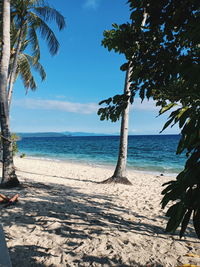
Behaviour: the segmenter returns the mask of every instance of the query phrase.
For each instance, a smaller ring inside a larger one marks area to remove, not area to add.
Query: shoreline
[[[67,163],[77,165],[75,164],[86,166],[91,166],[108,169],[114,171],[116,164],[106,164],[93,162],[89,160],[83,160],[81,161],[77,159],[78,160],[70,159],[63,159],[61,158],[57,159],[52,157],[48,157],[32,156],[27,154],[23,159],[29,159],[45,161],[50,162],[56,162]],[[132,172],[148,174],[153,175],[158,175],[162,176],[171,177],[175,178],[178,174],[178,171],[177,173],[173,172],[167,172],[157,171],[142,169],[137,169],[140,167],[129,166],[127,163],[127,171],[132,171]],[[20,158],[19,154],[14,157],[16,158]]]

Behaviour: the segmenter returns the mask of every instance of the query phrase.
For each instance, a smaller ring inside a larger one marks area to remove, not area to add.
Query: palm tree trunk
[[[0,120],[2,137],[3,149],[3,162],[2,175],[2,179],[1,183],[5,186],[15,186],[19,184],[19,182],[15,173],[13,162],[12,145],[10,132],[9,127],[9,114],[8,110],[7,91],[7,86],[8,72],[10,57],[10,0],[3,0],[3,21],[2,52],[0,71]]]
[[[107,179],[100,183],[119,183],[123,184],[132,185],[132,184],[126,177],[126,167],[127,159],[128,139],[128,126],[129,114],[130,100],[129,102],[128,100],[126,109],[123,111],[121,123],[120,140],[118,159],[116,167],[113,176]],[[131,94],[130,89],[131,82],[130,81],[131,70],[132,70],[131,66],[131,62],[129,62],[128,70],[127,70],[126,74],[124,90],[124,94],[129,95]],[[140,27],[144,27],[145,24],[147,19],[147,14],[145,9],[143,16],[143,20]]]
[[[129,102],[128,100],[126,109],[123,112],[121,122],[120,141],[119,149],[118,158],[117,164],[113,175],[111,178],[109,178],[102,182],[103,183],[120,183],[124,184],[131,185],[131,183],[126,177],[126,168],[127,158],[128,138],[128,126],[129,114],[130,100]],[[130,80],[131,70],[130,61],[129,64],[128,69],[126,73],[126,74],[124,90],[124,94],[129,95],[130,95]]]
[[[12,98],[14,82],[15,82],[17,68],[18,58],[20,51],[22,43],[23,31],[23,27],[21,27],[19,37],[17,42],[17,46],[14,58],[13,64],[11,68],[9,77],[8,82],[8,88],[7,92],[8,100],[8,106],[10,112],[10,107]]]

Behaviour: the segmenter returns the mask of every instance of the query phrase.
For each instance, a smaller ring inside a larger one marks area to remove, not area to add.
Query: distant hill
[[[29,137],[61,137],[65,136],[65,134],[54,132],[39,132],[37,133],[17,133],[17,135],[24,138]]]
[[[69,136],[67,137],[84,136],[119,136],[119,134],[118,133],[108,134],[96,133],[78,132],[69,132],[65,131],[67,132],[44,132],[26,133],[16,133],[19,137],[23,138],[32,137],[30,138],[39,137],[62,137]],[[166,134],[169,135],[178,135],[176,134]],[[160,134],[157,136],[161,136]],[[153,134],[152,136],[154,136]]]
[[[91,133],[83,132],[62,132],[62,134],[70,136],[105,136],[110,134]]]
[[[37,132],[35,133],[17,133],[17,135],[23,138],[27,138],[30,137],[28,138],[32,137],[30,138],[37,137],[59,137],[70,136],[68,137],[73,136],[105,136],[106,134],[91,133],[81,132],[59,132],[61,133],[57,132]]]

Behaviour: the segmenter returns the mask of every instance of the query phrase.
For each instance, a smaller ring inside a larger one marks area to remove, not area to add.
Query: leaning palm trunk
[[[120,139],[120,143],[118,156],[118,160],[113,176],[109,178],[102,182],[103,183],[120,183],[129,185],[133,184],[126,178],[126,167],[127,159],[128,139],[128,124],[129,114],[130,100],[129,102],[128,100],[126,109],[123,111],[122,116],[121,126]],[[131,62],[129,61],[128,69],[126,73],[124,92],[125,95],[130,95],[130,86],[131,84],[130,80],[131,70],[132,72]],[[143,17],[143,20],[140,27],[144,27],[145,24],[147,19],[147,14],[145,10]]]
[[[124,184],[131,185],[131,183],[126,177],[126,167],[127,157],[128,137],[128,127],[129,113],[130,101],[128,101],[125,109],[123,112],[121,122],[120,141],[118,157],[117,165],[116,166],[113,176],[109,178],[102,182],[103,183],[120,183]],[[129,64],[128,69],[126,73],[126,74],[124,90],[124,94],[126,95],[130,95],[130,80],[131,70],[130,61]]]
[[[12,144],[10,135],[9,124],[9,114],[8,110],[7,91],[7,86],[8,72],[10,56],[10,0],[3,0],[3,21],[2,52],[0,71],[0,120],[2,137],[3,151],[3,158],[2,179],[2,183],[6,186],[15,186],[19,184],[15,171],[13,163]]]
[[[17,68],[18,58],[22,44],[23,32],[23,26],[20,30],[19,37],[17,43],[16,51],[14,57],[13,63],[11,67],[10,73],[8,81],[8,90],[7,94],[8,98],[8,107],[10,111],[11,99],[12,101],[13,88],[16,76]]]

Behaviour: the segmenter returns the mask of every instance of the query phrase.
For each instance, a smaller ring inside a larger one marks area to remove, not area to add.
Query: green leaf
[[[123,63],[125,64],[121,65],[120,70],[123,71],[127,71],[129,66],[129,63]]]
[[[112,100],[111,96],[110,98],[103,100],[99,102],[99,105],[106,104],[108,105],[108,103],[109,105]]]
[[[162,209],[164,209],[167,204],[171,201],[173,201],[181,199],[182,194],[184,193],[184,189],[181,187],[176,186],[169,192],[165,193],[165,194],[161,202],[162,206]]]
[[[164,126],[160,132],[161,133],[171,124],[174,119],[173,116],[171,119],[166,122]]]
[[[171,212],[171,215],[166,227],[166,232],[170,232],[174,233],[176,229],[177,229],[181,222],[186,211],[186,209],[182,203],[180,202],[176,204],[172,207],[174,207],[173,212]]]
[[[183,138],[181,138],[178,145],[176,152],[176,154],[181,154],[182,152],[185,148],[185,143]]]
[[[180,202],[177,203],[170,207],[166,213],[166,216],[168,217],[172,217],[176,214],[178,207],[179,209],[180,203]]]
[[[170,184],[160,193],[163,195],[175,188],[177,186],[177,182],[175,181],[171,181]]]
[[[200,210],[198,207],[195,211],[194,209],[193,216],[193,223],[195,230],[196,233],[199,239],[200,239]]]
[[[185,168],[190,168],[194,166],[198,161],[200,157],[200,151],[195,151],[197,152],[194,152],[186,162]]]
[[[187,108],[182,114],[180,117],[179,124],[179,128],[182,128],[186,121],[188,119],[191,112],[191,111],[188,106]]]
[[[164,113],[170,109],[175,106],[177,106],[177,104],[175,103],[171,103],[161,109],[159,112],[159,114],[163,114]]]
[[[119,28],[118,24],[114,23],[112,24],[113,28],[118,29]]]
[[[182,238],[184,234],[190,219],[192,213],[192,209],[191,209],[187,211],[183,219],[181,226],[180,235],[179,233],[180,238]]]

